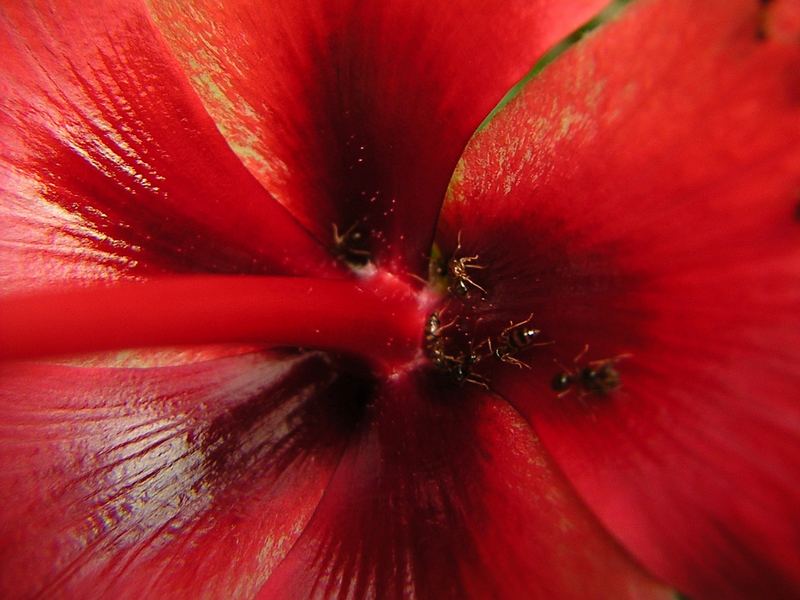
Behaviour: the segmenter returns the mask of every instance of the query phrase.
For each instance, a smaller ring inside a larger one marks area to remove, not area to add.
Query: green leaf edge
[[[624,8],[637,0],[613,0],[609,5],[596,15],[575,30],[554,46],[537,61],[528,73],[523,76],[518,83],[513,86],[494,107],[476,129],[475,134],[481,132],[500,111],[519,94],[526,85],[545,68],[566,51],[581,40],[588,34],[607,22],[616,19]]]

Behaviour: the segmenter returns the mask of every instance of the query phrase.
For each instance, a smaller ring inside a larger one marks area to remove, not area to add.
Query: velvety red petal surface
[[[613,534],[655,573],[695,598],[796,597],[800,594],[800,405],[800,143],[800,44],[764,35],[763,23],[770,4],[749,0],[654,1],[635,2],[618,22],[606,26],[548,67],[473,141],[457,171],[445,208],[441,241],[451,251],[458,231],[462,233],[464,255],[479,255],[475,279],[490,292],[487,299],[473,302],[484,320],[504,324],[534,314],[533,322],[556,346],[532,349],[522,356],[534,369],[521,372],[508,365],[495,369],[493,381],[528,418],[570,481]],[[623,387],[606,397],[573,392],[560,398],[547,385],[558,370],[553,357],[570,369],[630,352],[617,363]],[[591,348],[576,366],[571,361],[587,343]]]
[[[786,43],[800,43],[800,2],[796,0],[770,0],[763,3],[765,6],[762,18],[762,36],[776,41]]]
[[[67,0],[55,2],[7,3],[0,9],[0,53],[3,57],[0,102],[0,275],[6,292],[64,279],[81,280],[166,270],[195,271],[316,273],[326,268],[327,254],[251,176],[225,142],[150,21],[148,12],[137,2],[82,2]]]
[[[258,596],[263,599],[324,597],[351,598],[669,598],[667,590],[640,571],[599,526],[552,467],[528,425],[505,401],[460,392],[444,395],[428,382],[405,379],[386,384],[380,389],[355,442],[349,446],[309,525]]]
[[[284,357],[253,354],[176,367],[115,369],[23,364],[0,366],[0,496],[0,593],[1,597],[118,598],[251,598],[292,546],[314,510],[359,416],[360,384],[334,373],[340,369],[319,355]]]
[[[348,245],[382,254],[398,263],[397,268],[423,272],[439,208],[453,168],[472,132],[508,89],[529,70],[543,52],[598,11],[608,0],[459,0],[455,1],[397,0],[370,2],[343,0],[306,2],[237,0],[223,3],[212,0],[195,0],[191,4],[152,0],[153,13],[210,111],[235,150],[270,192],[321,238],[334,246],[333,225]]]

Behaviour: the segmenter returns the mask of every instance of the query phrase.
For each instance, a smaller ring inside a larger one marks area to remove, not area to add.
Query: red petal
[[[142,8],[129,2],[64,0],[40,9],[23,2],[6,5],[0,14],[0,88],[0,225],[3,243],[0,247],[0,274],[17,289],[51,280],[107,277],[114,273],[159,270],[249,272],[298,272],[319,270],[327,255],[257,183],[227,146]]]
[[[459,155],[472,132],[508,88],[527,72],[542,53],[606,4],[608,0],[490,0],[358,2],[350,0],[304,2],[239,0],[222,4],[208,0],[196,0],[191,8],[168,1],[153,1],[156,17],[207,106],[239,155],[268,189],[322,239],[332,240],[332,226],[372,236],[371,247],[408,267],[422,270],[445,189]]]
[[[536,348],[523,357],[535,366],[532,372],[515,371],[509,388],[494,378],[533,423],[557,462],[601,520],[648,568],[694,597],[796,597],[800,592],[800,405],[796,400],[800,382],[800,211],[800,45],[763,38],[761,4],[753,0],[660,1],[639,2],[617,23],[610,25],[551,65],[477,137],[466,153],[443,218],[449,238],[462,229],[466,255],[478,254],[484,270],[477,275],[497,308],[496,319],[524,318],[531,312],[543,335],[558,342],[554,352]],[[547,382],[559,370],[550,360],[556,355],[567,367],[586,342],[591,347],[584,361],[633,354],[618,364],[623,388],[605,398],[574,392],[558,400]]]
[[[252,597],[292,545],[315,508],[359,413],[352,400],[364,397],[346,378],[335,379],[329,362],[318,355],[290,358],[247,355],[176,367],[132,369],[81,368],[47,365],[19,365],[0,369],[0,585],[1,597],[143,598]]]
[[[384,388],[357,442],[348,448],[315,514],[300,539],[261,592],[260,598],[314,597],[383,598],[670,598],[666,590],[643,574],[605,534],[549,464],[527,424],[505,402],[490,398],[480,399],[461,393],[441,397],[441,391],[397,380]]]
[[[769,0],[766,4],[764,11],[762,26],[764,38],[782,43],[800,43],[800,3],[796,0]]]

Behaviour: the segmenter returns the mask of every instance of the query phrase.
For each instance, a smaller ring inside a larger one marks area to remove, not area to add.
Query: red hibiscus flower
[[[601,26],[561,53],[544,54],[604,7],[604,0],[464,0],[168,2],[11,1],[0,9],[0,276],[0,540],[0,597],[336,598],[667,598],[678,590],[694,598],[788,598],[800,595],[800,189],[800,4],[795,0],[639,0],[604,13]],[[499,98],[539,60],[533,76],[479,127]]]

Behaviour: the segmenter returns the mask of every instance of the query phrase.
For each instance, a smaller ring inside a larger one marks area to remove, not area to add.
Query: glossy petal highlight
[[[253,354],[176,367],[137,369],[82,368],[47,365],[17,365],[0,369],[0,532],[4,541],[0,554],[0,594],[4,597],[144,597],[196,598],[201,595],[231,598],[251,598],[290,548],[312,514],[361,411],[359,386],[321,355],[271,356]]]
[[[331,272],[327,253],[263,190],[227,146],[150,21],[147,11],[137,2],[81,2],[67,0],[55,2],[11,3],[0,9],[0,53],[5,58],[0,83],[0,272],[5,290],[19,290],[62,279],[85,280],[164,271],[195,271],[307,273]]]

